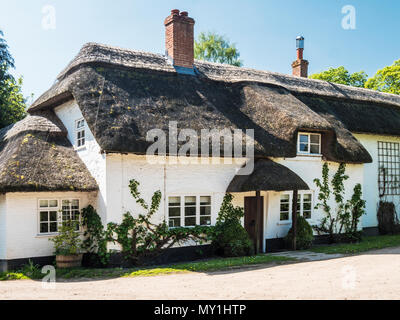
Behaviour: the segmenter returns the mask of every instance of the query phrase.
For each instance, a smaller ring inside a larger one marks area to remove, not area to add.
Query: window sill
[[[288,221],[283,221],[277,222],[278,227],[279,226],[292,225],[292,221],[290,220]],[[307,222],[312,226],[314,224],[315,224],[313,220],[311,219],[306,219]]]
[[[82,151],[87,149],[86,145],[78,147],[74,147],[74,150],[77,151]]]
[[[59,233],[49,233],[45,234],[38,234],[34,237],[39,239],[42,238],[53,238],[59,235]],[[80,234],[78,235],[82,235],[85,233],[82,231],[78,231],[76,232]]]

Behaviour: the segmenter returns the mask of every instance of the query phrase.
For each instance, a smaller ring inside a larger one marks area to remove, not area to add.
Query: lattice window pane
[[[400,195],[400,143],[386,142],[378,141],[378,155],[379,177],[378,184],[379,188],[380,196],[395,195]]]

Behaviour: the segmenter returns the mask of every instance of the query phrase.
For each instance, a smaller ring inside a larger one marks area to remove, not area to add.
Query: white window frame
[[[79,213],[79,230],[76,232],[81,232],[81,225],[82,213],[81,198],[77,197],[69,198],[54,198],[48,197],[50,198],[41,198],[37,200],[37,235],[40,236],[52,236],[57,235],[60,233],[58,231],[60,226],[62,225],[62,202],[64,201],[68,201],[72,202],[74,200],[78,200],[79,202],[79,209],[78,207]],[[43,211],[56,211],[57,213],[57,232],[52,232],[42,233],[40,229],[40,223],[41,225],[40,217],[40,213]],[[53,200],[57,200],[58,207],[52,207],[54,208],[48,207],[46,208],[40,207],[40,202],[43,201],[50,201]]]
[[[300,132],[298,133],[297,144],[297,153],[298,155],[315,156],[321,156],[322,135],[320,133],[306,132]],[[318,143],[319,149],[318,154],[316,153],[311,153],[311,145],[316,145],[315,143],[311,143],[311,136],[313,135],[318,136],[319,138],[319,145]],[[308,136],[308,152],[301,151],[300,148],[300,136],[303,135]]]
[[[74,133],[75,137],[75,145],[76,149],[80,149],[85,147],[86,143],[86,121],[83,119],[85,118],[81,118],[75,121]],[[79,123],[80,123],[83,122],[83,126],[82,127],[78,127]],[[78,137],[79,134],[82,134],[83,131],[83,137]],[[80,146],[79,143],[82,143]],[[82,142],[83,139],[83,144]]]
[[[212,225],[213,201],[213,196],[210,194],[169,194],[166,198],[166,222],[169,228],[177,228],[181,227],[194,228],[195,226],[210,226]],[[180,197],[180,219],[181,225],[178,227],[169,227],[169,207],[170,209],[169,202],[169,197]],[[185,226],[185,197],[196,197],[196,225],[194,226]],[[210,225],[200,225],[201,216],[200,213],[200,208],[201,206],[200,201],[201,197],[210,197],[210,205],[206,205],[210,207]]]
[[[293,203],[293,192],[284,192],[279,194],[279,222],[277,223],[283,223],[290,222],[292,221]],[[300,196],[300,212],[297,213],[303,216],[304,208],[304,204],[303,206],[304,200],[304,195],[306,194],[310,194],[311,196],[311,214],[310,218],[306,219],[308,221],[312,221],[312,220],[314,213],[314,192],[312,191],[298,191],[298,195]],[[280,220],[281,210],[280,206],[281,204],[281,197],[284,195],[289,195],[289,216],[288,214],[289,219],[287,220]]]

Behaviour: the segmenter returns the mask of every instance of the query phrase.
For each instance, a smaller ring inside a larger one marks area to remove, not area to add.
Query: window
[[[379,191],[381,196],[390,195],[400,195],[400,144],[398,143],[384,142],[378,141],[378,152],[379,182]]]
[[[46,200],[39,200],[39,206],[38,210],[39,220],[39,234],[48,234],[57,233],[59,227],[63,222],[68,221],[72,221],[77,222],[77,231],[79,231],[80,215],[80,208],[78,199],[65,200],[51,199]]]
[[[211,225],[211,196],[169,196],[168,199],[168,223],[169,227],[192,227],[198,225],[207,226]]]
[[[85,123],[84,119],[82,119],[76,121],[76,125],[75,129],[76,133],[76,145],[78,148],[81,147],[85,145]]]
[[[321,153],[321,136],[320,134],[308,133],[299,133],[298,136],[298,154],[309,155],[320,155]]]
[[[308,192],[299,192],[298,197],[298,204],[297,210],[298,214],[302,216],[306,219],[311,219],[312,215],[312,193]],[[292,216],[292,201],[293,197],[292,194],[286,193],[281,195],[280,202],[280,221],[290,221]]]

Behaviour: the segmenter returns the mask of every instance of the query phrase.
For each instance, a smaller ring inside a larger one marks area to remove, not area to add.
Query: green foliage
[[[100,265],[105,266],[109,263],[110,254],[107,249],[107,232],[104,227],[100,217],[97,213],[95,209],[90,205],[82,210],[82,223],[85,228],[84,236],[85,236],[82,246],[87,252],[95,254],[93,257],[98,257]],[[92,261],[93,264],[97,264],[96,261]]]
[[[198,38],[195,42],[194,50],[195,58],[197,59],[215,62],[228,64],[236,66],[242,66],[242,62],[239,58],[240,54],[238,50],[235,45],[230,43],[225,37],[212,32],[205,33],[203,32],[199,34]]]
[[[254,249],[252,241],[251,241],[247,232],[243,227],[241,223],[241,219],[244,215],[244,211],[243,208],[233,206],[232,202],[233,196],[230,194],[226,194],[224,198],[217,220],[214,232],[212,244],[218,254],[225,256],[240,256],[251,255]]]
[[[22,82],[22,77],[16,80],[9,72],[11,68],[14,68],[14,61],[8,50],[8,46],[4,38],[1,29],[0,32],[0,129],[8,125],[18,121],[25,117],[26,113],[25,109],[26,107],[26,100],[21,92]]]
[[[309,78],[322,80],[335,83],[347,85],[357,87],[364,87],[367,81],[368,75],[364,71],[356,72],[350,75],[349,71],[342,66],[336,68],[330,68],[325,71],[311,75]]]
[[[327,163],[324,163],[322,171],[322,181],[319,179],[315,179],[314,182],[319,189],[318,199],[320,202],[316,205],[316,209],[322,208],[325,215],[320,221],[320,225],[314,226],[314,228],[319,234],[324,233],[329,235],[330,242],[347,241],[358,241],[362,235],[358,231],[358,225],[361,217],[365,212],[365,202],[362,198],[362,188],[359,183],[354,187],[351,199],[345,201],[344,196],[345,191],[344,182],[350,178],[345,173],[346,168],[344,163],[340,164],[338,169],[330,182],[329,179],[329,168]],[[333,211],[329,204],[331,194],[333,194],[336,206]]]
[[[82,242],[80,238],[80,234],[76,231],[77,229],[77,222],[65,221],[59,229],[58,235],[48,240],[54,243],[55,253],[57,255],[75,255],[81,253],[82,246]]]
[[[298,250],[302,250],[310,248],[312,246],[313,238],[313,230],[312,228],[305,218],[299,215],[297,216],[296,227],[296,249]],[[292,248],[293,242],[293,228],[291,228],[285,238],[285,241],[288,248]]]
[[[366,82],[365,87],[371,89],[394,94],[400,94],[400,60],[397,60],[390,66],[385,67],[377,72],[374,77],[371,78]]]

